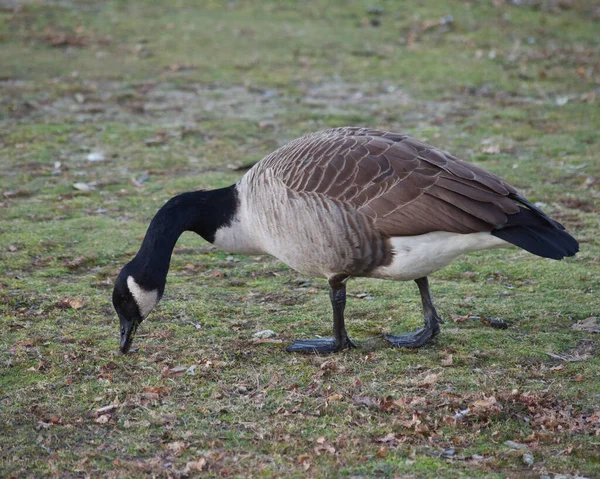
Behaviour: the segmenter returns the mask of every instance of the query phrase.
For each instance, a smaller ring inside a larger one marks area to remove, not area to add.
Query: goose
[[[427,277],[450,263],[461,254],[479,250],[516,246],[538,256],[557,260],[575,255],[579,248],[578,243],[562,226],[518,193],[516,189],[498,176],[406,135],[360,127],[341,127],[313,133],[291,141],[258,162],[235,185],[210,191],[203,190],[178,194],[163,205],[153,218],[137,254],[120,272],[115,283],[112,300],[120,322],[120,353],[128,353],[137,328],[163,296],[173,248],[183,231],[193,231],[209,242],[231,253],[272,255],[303,275],[324,278],[328,281],[333,315],[333,337],[294,341],[286,351],[327,354],[356,347],[347,334],[344,318],[347,280],[352,276],[416,282],[422,301],[424,326],[417,331],[399,335],[383,335],[392,346],[418,348],[440,332],[441,319],[433,305]]]

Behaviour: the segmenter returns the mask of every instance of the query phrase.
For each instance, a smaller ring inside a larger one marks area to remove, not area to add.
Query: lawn
[[[0,1],[0,326],[0,474],[4,477],[193,477],[197,476],[280,477],[600,477],[600,238],[600,5],[584,0],[275,1],[8,1]],[[579,255],[559,262],[541,259],[516,248],[466,255],[430,278],[434,302],[445,320],[441,335],[421,350],[391,349],[380,335],[407,332],[422,324],[417,285],[355,278],[348,284],[347,327],[360,348],[332,356],[291,355],[283,350],[293,339],[331,334],[331,315],[326,281],[301,276],[272,258],[236,256],[220,251],[191,233],[185,233],[175,248],[164,299],[137,332],[135,354],[118,356],[118,322],[111,303],[112,284],[121,267],[132,258],[154,213],[169,197],[184,191],[227,186],[237,181],[252,164],[287,141],[307,132],[348,124],[408,133],[500,175],[567,227],[581,244]],[[508,330],[494,329],[476,317],[505,319]],[[270,328],[276,336],[258,340],[254,334]]]

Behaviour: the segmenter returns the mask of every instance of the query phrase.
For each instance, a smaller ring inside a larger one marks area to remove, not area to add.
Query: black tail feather
[[[510,198],[524,207],[519,207],[519,212],[508,216],[506,224],[496,227],[491,234],[536,255],[557,260],[574,255],[579,251],[579,244],[570,234],[566,232],[564,226],[551,218],[545,213],[534,205],[519,195],[513,194]]]
[[[571,235],[567,233],[561,224],[553,220],[540,210],[521,198],[517,200],[528,208],[520,208],[519,213],[509,216],[506,224],[492,230],[491,234],[536,255],[557,260],[566,257],[575,255],[579,250],[579,244]]]
[[[493,230],[491,234],[538,256],[559,260],[569,256],[575,255],[579,250],[578,242],[570,235],[566,231],[555,228],[544,227],[514,226],[511,226]]]

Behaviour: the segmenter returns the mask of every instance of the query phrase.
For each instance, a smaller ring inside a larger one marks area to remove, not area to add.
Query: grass
[[[276,476],[297,477],[536,477],[566,474],[598,477],[600,361],[598,335],[571,329],[578,320],[600,316],[600,210],[598,9],[590,2],[392,2],[200,2],[199,1],[15,2],[0,7],[0,321],[3,333],[0,343],[0,467],[6,477]],[[391,350],[379,338],[382,333],[415,329],[421,322],[416,285],[357,279],[350,282],[347,315],[350,334],[362,348],[330,357],[292,356],[282,349],[292,338],[330,334],[330,309],[324,281],[297,282],[298,274],[271,258],[233,256],[215,249],[190,233],[183,234],[174,254],[165,298],[139,330],[137,355],[117,356],[118,327],[110,300],[113,279],[138,248],[149,221],[165,200],[180,191],[227,186],[244,174],[233,167],[251,163],[299,134],[348,123],[401,131],[426,140],[501,175],[563,223],[581,241],[581,251],[575,258],[553,263],[515,249],[466,255],[431,278],[434,300],[447,321],[437,341],[419,351]],[[503,317],[511,327],[499,332],[467,316]],[[523,463],[524,451],[505,445],[506,440],[527,444],[534,465]],[[276,342],[256,343],[254,332],[274,329]],[[90,153],[101,153],[102,161],[88,161]]]

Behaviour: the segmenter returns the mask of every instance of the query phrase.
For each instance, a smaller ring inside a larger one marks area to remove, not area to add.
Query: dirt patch
[[[559,203],[567,208],[579,210],[588,213],[599,211],[600,207],[600,204],[596,204],[590,200],[585,199],[572,196],[562,196],[558,198]]]
[[[295,110],[317,111],[324,115],[373,114],[385,110],[406,112],[401,115],[402,121],[418,121],[435,116],[444,115],[459,107],[456,100],[429,102],[417,101],[396,85],[384,83],[373,86],[334,81],[315,84],[303,84],[298,87],[299,94],[291,94],[278,90],[236,85],[232,86],[197,84],[177,85],[169,82],[128,84],[120,82],[84,82],[73,86],[59,97],[51,99],[44,93],[31,94],[32,85],[22,81],[7,80],[0,83],[0,90],[7,93],[6,98],[10,98],[10,105],[6,105],[9,119],[29,117],[34,118],[71,119],[79,123],[90,123],[112,121],[135,125],[151,125],[159,127],[174,127],[187,125],[204,120],[223,117],[263,122],[265,127],[289,110],[291,104]]]

